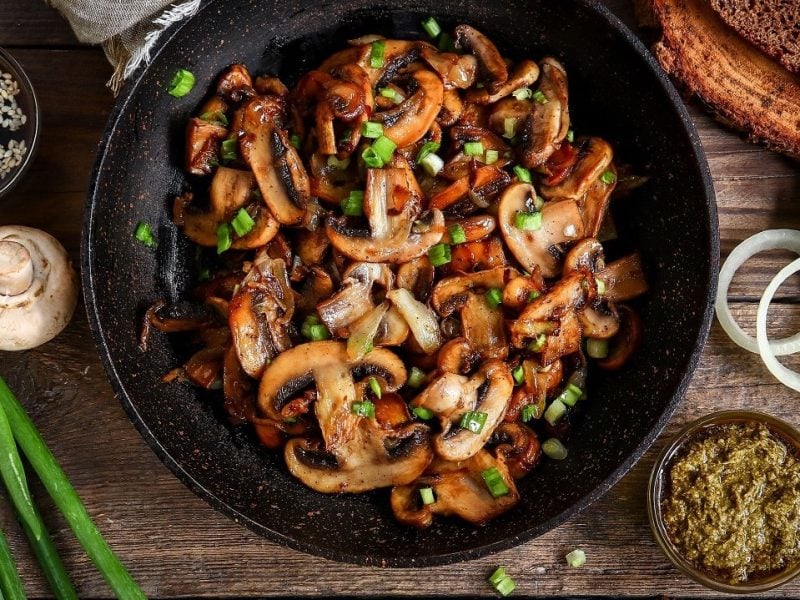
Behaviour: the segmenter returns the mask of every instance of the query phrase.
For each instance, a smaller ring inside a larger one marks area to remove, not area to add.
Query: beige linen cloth
[[[149,61],[151,51],[161,34],[172,25],[194,15],[202,4],[200,0],[46,0],[68,20],[79,41],[91,44],[101,44],[108,59],[114,68],[114,72],[108,84],[116,94],[124,82],[138,66]]]

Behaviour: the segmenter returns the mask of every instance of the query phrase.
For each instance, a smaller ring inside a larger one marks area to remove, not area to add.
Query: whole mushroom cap
[[[22,226],[0,226],[0,350],[14,351],[30,349],[49,341],[64,329],[73,315],[78,300],[78,279],[64,248],[56,239],[41,230]]]

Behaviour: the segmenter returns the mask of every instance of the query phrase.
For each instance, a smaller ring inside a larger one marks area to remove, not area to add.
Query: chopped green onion
[[[613,171],[607,170],[601,174],[600,179],[603,183],[608,185],[613,184],[616,180],[616,176]]]
[[[436,153],[431,153],[424,157],[420,162],[421,165],[427,174],[431,176],[436,176],[444,167],[444,161]]]
[[[431,16],[426,19],[422,22],[422,27],[431,38],[436,38],[442,31],[441,27],[435,19],[435,18]]]
[[[600,359],[608,357],[609,348],[608,341],[603,339],[587,338],[586,349],[587,353],[591,358]]]
[[[300,134],[292,134],[290,137],[290,142],[292,146],[296,149],[299,149],[301,144],[301,139],[299,135]]]
[[[413,414],[418,418],[422,420],[429,420],[434,417],[434,413],[430,410],[426,408],[422,407],[414,407],[412,410]]]
[[[222,126],[228,126],[229,122],[224,112],[220,110],[216,110],[203,113],[198,117],[202,120],[211,123],[218,124]]]
[[[449,231],[450,239],[452,244],[461,244],[466,242],[466,234],[464,229],[461,224],[456,223],[456,224],[450,226]]]
[[[562,460],[566,458],[568,453],[567,449],[557,438],[549,438],[542,443],[542,449],[546,456],[555,460]]]
[[[528,422],[533,419],[538,419],[540,416],[540,407],[536,404],[529,404],[524,406],[522,410],[521,417],[523,422]]]
[[[311,335],[310,330],[311,326],[322,324],[318,316],[314,314],[308,314],[301,325],[301,335],[306,338],[310,339]]]
[[[440,148],[440,143],[432,141],[429,141],[424,143],[419,152],[416,158],[416,162],[419,163],[424,160],[424,158],[430,154],[437,152]]]
[[[537,211],[538,212],[517,212],[515,216],[515,227],[518,229],[532,231],[539,230],[542,226],[542,213]]]
[[[390,162],[393,154],[397,146],[392,140],[382,134],[372,143],[371,147],[384,164]]]
[[[429,260],[434,267],[438,267],[448,263],[451,261],[451,250],[449,245],[444,243],[438,243],[431,247],[428,253]]]
[[[310,336],[311,341],[320,341],[324,340],[329,339],[330,335],[327,328],[323,323],[318,325],[313,325],[309,328]]]
[[[508,139],[512,139],[516,134],[516,129],[517,119],[512,117],[504,118],[504,130],[503,137]]]
[[[532,180],[530,171],[526,168],[520,165],[516,165],[513,169],[514,173],[521,182],[527,183],[531,183]]]
[[[379,90],[380,96],[384,97],[398,104],[402,102],[404,98],[396,89],[389,87],[384,87]]]
[[[565,415],[568,409],[566,405],[560,400],[557,397],[547,408],[544,413],[544,418],[550,425],[555,426]]]
[[[185,69],[179,69],[168,86],[168,93],[174,97],[179,98],[184,96],[192,90],[195,84],[195,77],[193,73]]]
[[[493,164],[499,160],[499,150],[486,150],[485,156],[484,163],[488,165]]]
[[[486,300],[490,307],[494,309],[498,307],[502,302],[502,290],[498,288],[490,288],[485,294]]]
[[[477,411],[467,411],[462,417],[459,426],[476,434],[481,433],[488,417],[488,413]]]
[[[368,121],[363,124],[362,129],[362,136],[366,138],[375,139],[380,138],[383,134],[383,124],[376,122]]]
[[[429,505],[435,503],[435,499],[433,489],[429,487],[424,488],[420,488],[419,492],[420,492],[421,499],[424,505]]]
[[[568,384],[554,402],[559,401],[572,408],[583,395],[583,389],[572,383],[568,383]]]
[[[516,90],[512,92],[513,97],[517,100],[525,100],[533,98],[533,93],[531,89],[527,87],[523,87]]]
[[[356,217],[363,215],[363,210],[364,192],[359,190],[352,190],[348,197],[342,200],[341,204],[341,208],[344,215]]]
[[[454,42],[451,35],[444,31],[439,38],[438,49],[445,52],[451,52],[455,51],[455,47]]]
[[[356,415],[362,417],[369,418],[373,418],[375,415],[375,405],[370,401],[361,401],[359,402],[353,402],[351,406],[351,412]]]
[[[525,381],[524,370],[523,366],[519,365],[512,370],[512,376],[514,380],[517,385],[521,385]]]
[[[547,335],[543,333],[536,336],[537,337],[528,344],[528,349],[533,352],[541,352],[545,345],[547,340]]]
[[[156,246],[156,241],[153,234],[151,226],[146,222],[139,222],[136,226],[134,234],[136,239],[148,248],[152,248]]]
[[[475,142],[466,142],[463,147],[464,154],[467,156],[482,156],[484,153],[484,147],[481,141]]]
[[[570,552],[565,556],[567,563],[570,567],[576,568],[581,566],[585,564],[586,560],[586,556],[583,550],[577,549]]]
[[[501,596],[506,597],[516,588],[516,584],[510,576],[506,572],[504,567],[498,567],[489,578],[489,582]]]
[[[241,208],[234,217],[230,224],[233,229],[239,237],[243,237],[252,231],[255,225],[255,222],[248,212],[243,208]]]
[[[595,278],[597,294],[601,295],[605,294],[606,290],[606,282],[598,278]]]
[[[426,376],[424,372],[420,369],[416,367],[412,367],[407,380],[407,384],[409,387],[416,388],[420,387],[423,383]]]
[[[382,391],[380,385],[378,381],[375,377],[370,377],[369,381],[369,385],[371,390],[376,397],[380,399],[382,396]]]
[[[332,168],[338,170],[344,170],[348,168],[350,164],[350,158],[339,159],[334,155],[329,155],[327,161],[327,165]]]
[[[543,105],[548,103],[550,101],[547,97],[541,90],[537,90],[532,96],[533,100],[534,100],[538,103]]]
[[[385,40],[378,40],[373,42],[371,46],[370,65],[373,68],[380,68],[384,66]]]
[[[495,467],[491,467],[482,472],[481,475],[487,487],[494,498],[497,498],[508,494],[510,491],[505,482],[499,470]]]
[[[231,138],[223,141],[221,145],[221,157],[224,163],[230,162],[236,160],[238,157],[238,138]]]
[[[494,586],[504,579],[508,577],[508,576],[504,567],[500,566],[494,572],[489,578],[489,583]]]
[[[571,129],[569,129],[566,136],[566,140],[570,143],[574,142],[574,131]]]
[[[541,211],[545,203],[545,199],[538,195],[533,199],[534,206],[537,211]]]
[[[380,168],[384,166],[384,162],[381,158],[371,146],[367,146],[362,153],[362,158],[365,164],[369,168]]]
[[[232,245],[231,226],[227,223],[220,223],[216,230],[217,242],[217,254],[221,254],[229,249]]]
[[[528,302],[531,302],[535,300],[541,296],[541,292],[535,290],[528,293]]]

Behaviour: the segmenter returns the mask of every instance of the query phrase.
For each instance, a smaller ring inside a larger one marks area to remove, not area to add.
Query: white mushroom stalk
[[[1,226],[0,231],[0,349],[13,351],[31,349],[52,339],[66,327],[74,312],[78,297],[78,281],[65,250],[57,240],[43,231],[23,226]]]

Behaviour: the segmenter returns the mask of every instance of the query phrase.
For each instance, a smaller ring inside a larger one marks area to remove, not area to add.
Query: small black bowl
[[[363,564],[400,567],[449,563],[508,548],[554,528],[604,493],[636,462],[660,432],[685,391],[709,330],[719,256],[718,224],[710,176],[697,135],[678,95],[639,40],[598,2],[535,0],[351,0],[345,4],[295,0],[290,8],[276,0],[231,0],[212,2],[162,44],[149,67],[136,73],[113,111],[99,153],[89,193],[82,242],[83,283],[91,327],[110,378],[129,415],[151,447],[189,487],[221,511],[274,541],[327,558]],[[639,308],[644,324],[644,343],[632,362],[618,373],[590,375],[591,396],[584,417],[575,425],[566,461],[549,461],[520,483],[522,500],[518,507],[482,528],[443,519],[424,532],[401,526],[392,518],[386,490],[362,495],[323,496],[306,488],[289,475],[280,456],[261,448],[247,431],[231,429],[220,415],[219,402],[186,386],[161,384],[161,377],[186,355],[166,336],[155,336],[146,355],[137,348],[138,327],[144,309],[156,299],[179,300],[192,282],[194,253],[170,221],[169,202],[187,183],[181,168],[184,124],[216,76],[226,65],[242,61],[254,72],[275,72],[290,83],[350,38],[372,32],[401,37],[421,36],[420,20],[431,14],[446,28],[464,22],[483,30],[511,58],[555,56],[565,64],[570,81],[570,104],[576,133],[600,135],[610,141],[623,161],[651,179],[628,198],[615,201],[613,211],[624,250],[640,248],[651,291]],[[185,97],[177,100],[165,92],[172,76],[179,67],[193,71],[199,85]],[[152,224],[160,245],[153,251],[136,242],[132,233],[138,220]]]

